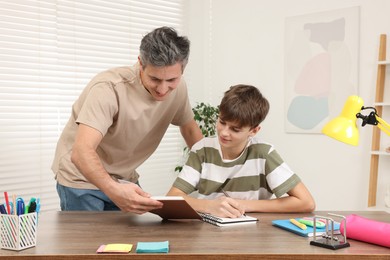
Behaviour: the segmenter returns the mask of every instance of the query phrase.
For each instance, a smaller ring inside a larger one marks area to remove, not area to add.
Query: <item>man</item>
[[[153,199],[137,185],[139,176],[136,170],[156,149],[170,124],[178,125],[189,148],[203,137],[194,119],[185,83],[181,76],[188,61],[190,43],[186,37],[179,36],[173,28],[161,27],[150,32],[142,39],[138,61],[133,67],[124,67],[116,68],[100,73],[92,79],[73,106],[71,116],[58,142],[52,169],[55,175],[62,210],[119,210],[141,214],[160,207],[162,203]]]

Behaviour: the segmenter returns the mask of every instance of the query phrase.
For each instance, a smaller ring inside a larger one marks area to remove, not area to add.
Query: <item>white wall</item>
[[[248,83],[259,87],[271,103],[271,110],[263,125],[260,136],[267,141],[274,144],[279,152],[292,169],[294,169],[311,191],[317,201],[317,210],[365,210],[367,206],[370,150],[372,127],[368,126],[361,130],[361,138],[359,147],[349,146],[319,134],[289,134],[284,131],[284,25],[286,17],[301,15],[349,7],[360,6],[360,39],[359,76],[359,95],[363,97],[366,105],[372,105],[375,91],[379,34],[390,33],[390,0],[277,0],[273,1],[263,0],[209,0],[205,1],[189,0],[188,21],[189,37],[192,43],[189,70],[191,76],[188,80],[193,102],[202,101],[218,104],[224,92],[229,86],[239,83]],[[386,189],[390,184],[389,167],[390,156],[381,160],[378,187],[378,208],[384,209],[384,198]],[[390,139],[385,135],[384,142]]]

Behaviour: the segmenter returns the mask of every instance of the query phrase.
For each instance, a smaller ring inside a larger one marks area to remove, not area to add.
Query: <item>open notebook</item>
[[[210,223],[214,225],[223,227],[224,226],[231,226],[239,224],[241,224],[255,223],[259,220],[257,218],[246,215],[244,215],[238,218],[224,218],[205,213],[200,213],[198,214],[202,216],[203,221]]]
[[[235,224],[254,223],[258,221],[258,219],[253,217],[247,216],[243,216],[239,218],[223,218],[204,213],[197,212],[187,203],[183,197],[177,196],[154,196],[153,199],[161,201],[164,205],[163,208],[152,210],[151,213],[159,215],[162,219],[198,219],[217,226],[231,226]]]

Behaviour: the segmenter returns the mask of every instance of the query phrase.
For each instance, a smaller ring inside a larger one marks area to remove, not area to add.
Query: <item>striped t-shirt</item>
[[[186,164],[175,181],[173,186],[188,194],[198,190],[199,195],[198,198],[213,199],[221,195],[221,188],[228,193],[231,198],[250,200],[269,199],[274,194],[279,198],[293,188],[300,182],[300,178],[296,175],[282,159],[272,145],[261,142],[256,138],[251,138],[247,146],[239,157],[233,160],[223,160],[220,145],[216,137],[202,139],[193,146]]]

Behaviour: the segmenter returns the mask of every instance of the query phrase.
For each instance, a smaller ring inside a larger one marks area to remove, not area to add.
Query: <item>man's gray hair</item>
[[[158,66],[170,66],[175,64],[179,62],[182,64],[182,69],[183,71],[188,62],[189,55],[190,49],[190,42],[187,37],[183,36],[178,36],[177,32],[173,28],[167,27],[161,27],[156,29],[144,36],[141,42],[140,49],[140,60],[144,69],[147,65]]]

